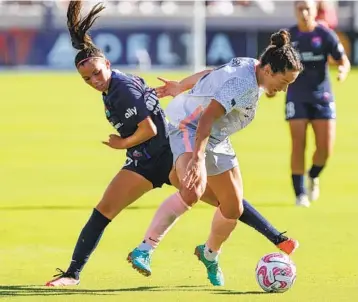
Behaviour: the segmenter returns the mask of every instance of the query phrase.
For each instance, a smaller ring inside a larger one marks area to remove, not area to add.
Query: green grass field
[[[357,122],[358,102],[357,86],[358,72],[354,70],[346,83],[340,84],[334,83],[337,98],[338,124],[335,153],[322,176],[322,194],[320,200],[309,209],[296,208],[290,183],[289,160],[290,143],[287,126],[284,120],[284,96],[273,99],[261,99],[256,120],[246,129],[232,138],[241,166],[245,188],[245,196],[281,230],[298,239],[301,245],[293,257],[298,269],[297,283],[286,294],[264,294],[256,283],[254,273],[255,265],[262,255],[276,250],[272,244],[249,228],[240,224],[224,248],[220,263],[226,275],[226,286],[222,288],[210,287],[204,269],[192,254],[195,245],[204,241],[209,231],[213,209],[201,203],[182,218],[165,239],[154,255],[152,277],[146,278],[133,271],[125,260],[128,252],[140,242],[157,206],[173,189],[169,187],[154,191],[123,212],[110,224],[99,246],[84,270],[79,287],[60,289],[45,288],[41,286],[53,276],[56,266],[66,270],[79,233],[108,183],[124,162],[124,152],[112,150],[101,144],[113,130],[105,118],[101,96],[82,83],[78,74],[22,73],[1,73],[0,78],[2,88],[0,104],[0,186],[1,190],[0,219],[0,297],[4,301],[146,301],[254,301],[296,301],[300,302],[341,301],[358,301],[358,235],[357,231],[358,197],[358,126]],[[313,142],[310,136],[306,165],[311,165]],[[159,84],[153,75],[143,75],[151,85]],[[159,74],[176,80],[184,74]]]

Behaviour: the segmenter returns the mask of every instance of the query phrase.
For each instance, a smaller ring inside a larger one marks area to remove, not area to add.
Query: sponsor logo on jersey
[[[125,117],[127,119],[133,116],[137,115],[137,108],[135,107],[131,108],[129,108],[126,110]]]

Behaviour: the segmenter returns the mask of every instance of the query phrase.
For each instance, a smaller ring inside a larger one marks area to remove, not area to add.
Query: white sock
[[[218,260],[218,258],[220,251],[217,251],[217,252],[209,250],[209,249],[205,244],[204,253],[204,257],[209,261],[213,261]]]
[[[137,247],[140,251],[145,251],[152,252],[154,250],[153,246],[149,244],[144,241]]]

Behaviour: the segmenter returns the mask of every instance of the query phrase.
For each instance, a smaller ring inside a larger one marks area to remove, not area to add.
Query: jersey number
[[[287,119],[292,118],[295,116],[295,107],[293,102],[288,102],[286,105],[286,117]]]

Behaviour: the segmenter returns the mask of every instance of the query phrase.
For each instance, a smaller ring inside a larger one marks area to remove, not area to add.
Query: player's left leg
[[[250,204],[247,200],[243,199],[243,203],[244,211],[239,220],[247,225],[251,227],[260,233],[264,236],[278,248],[287,254],[292,254],[299,245],[298,241],[291,238],[286,237],[283,233],[278,231],[270,222],[257,211],[254,206]],[[219,205],[218,200],[208,184],[201,200],[211,205],[216,207]],[[179,188],[179,181],[175,173],[171,173],[171,177],[170,177],[172,185]]]
[[[308,195],[311,201],[317,200],[319,196],[319,176],[322,171],[326,165],[328,159],[332,153],[334,145],[336,133],[336,121],[333,119],[317,119],[311,121],[312,127],[314,132],[316,145],[316,149],[313,156],[312,162],[312,166],[309,171],[309,176]]]
[[[46,283],[46,286],[53,287],[75,285],[80,284],[80,274],[91,255],[96,248],[108,224],[125,208],[153,188],[153,184],[141,175],[133,171],[122,169],[113,179],[107,188],[101,200],[94,210],[91,216],[83,228],[80,234],[74,249],[71,262],[66,272],[58,269],[59,274],[55,275],[56,278]]]
[[[237,224],[237,219],[243,214],[243,206],[242,202],[243,196],[243,188],[241,174],[238,166],[217,175],[208,176],[208,182],[220,204],[215,213],[213,218],[209,237],[205,244],[197,246],[195,250],[195,254],[198,258],[206,267],[208,278],[213,286],[220,286],[224,285],[224,276],[218,262],[218,258],[223,244],[229,237]]]

